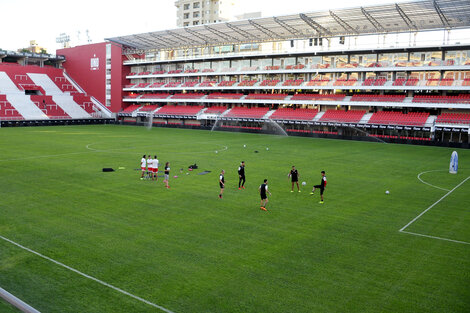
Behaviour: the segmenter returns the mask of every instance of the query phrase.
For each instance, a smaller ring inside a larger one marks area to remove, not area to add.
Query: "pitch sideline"
[[[102,285],[112,289],[120,293],[128,296],[139,301],[151,306],[159,309],[164,312],[169,313],[174,313],[174,312],[159,305],[151,302],[112,285],[80,271],[64,264],[26,247],[11,240],[0,235],[0,239],[10,243],[22,249],[38,256],[53,263],[78,274],[84,277],[94,281]]]
[[[453,242],[457,243],[470,245],[470,243],[468,242],[461,241],[445,238],[434,236],[427,235],[411,232],[405,231],[406,227],[407,228],[427,212],[444,199],[454,191],[462,185],[469,179],[470,179],[470,176],[469,176],[461,182],[438,200],[422,212],[407,224],[398,231],[401,233],[403,233],[417,236],[435,239]],[[435,186],[432,186],[441,189],[443,189]],[[426,183],[422,181],[423,183],[428,184]]]

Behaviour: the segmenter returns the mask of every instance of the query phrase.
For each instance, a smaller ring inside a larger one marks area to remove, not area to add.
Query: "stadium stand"
[[[250,118],[255,118],[260,119],[262,118],[268,113],[269,109],[265,107],[256,107],[252,108],[242,107],[234,107],[225,115],[225,117],[229,117]]]
[[[469,125],[470,123],[470,113],[442,113],[437,117],[436,122],[438,124],[464,124]]]
[[[283,100],[286,98],[287,94],[248,94],[246,97],[247,100]]]
[[[269,117],[272,119],[293,120],[313,120],[314,117],[318,114],[318,110],[300,108],[296,109],[290,108],[279,108]]]
[[[162,107],[161,108],[161,109],[156,112],[155,115],[177,115],[190,116],[194,116],[198,113],[203,109],[203,106],[196,106],[176,105],[177,106],[171,105],[166,105]]]
[[[345,122],[356,123],[360,121],[366,112],[367,111],[359,110],[351,110],[347,111],[339,110],[328,110],[321,116],[320,121],[330,121]]]
[[[239,93],[212,93],[207,96],[207,99],[239,99],[243,97],[243,94]]]
[[[145,94],[140,97],[140,99],[164,99],[168,98],[171,94],[167,93],[159,93],[155,94]]]
[[[345,98],[345,94],[294,94],[291,99],[293,100],[314,101],[341,101]]]
[[[374,124],[385,124],[404,125],[408,125],[423,126],[428,118],[430,113],[418,112],[411,112],[407,114],[401,112],[395,111],[380,111],[373,114],[367,123]]]
[[[350,102],[351,101],[356,101],[375,102],[403,102],[406,97],[406,95],[382,95],[362,94],[354,94],[351,98]]]
[[[205,94],[203,93],[179,93],[175,94],[170,98],[175,99],[199,99],[205,96]]]
[[[203,112],[206,114],[221,114],[227,110],[227,107],[225,106],[213,106],[208,108]]]

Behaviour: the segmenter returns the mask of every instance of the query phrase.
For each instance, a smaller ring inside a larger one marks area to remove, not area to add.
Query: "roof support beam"
[[[405,13],[398,4],[395,4],[396,9],[401,17],[402,18],[409,28],[410,30],[414,29],[413,30],[417,31],[418,29],[416,25]]]
[[[302,20],[316,31],[318,36],[332,36],[332,33],[322,26],[314,21],[309,17],[306,15],[302,13],[299,14],[299,15]]]
[[[338,24],[339,24],[348,32],[352,34],[356,34],[357,35],[358,33],[354,28],[338,16],[332,11],[330,9],[329,13],[331,17],[332,16]]]
[[[149,35],[159,40],[165,44],[166,45],[173,45],[178,43],[173,40],[167,38],[163,38],[163,37],[159,35],[155,35],[154,33],[149,33]]]
[[[151,41],[151,40],[144,37],[138,35],[134,35],[134,37],[140,40],[148,45],[152,47],[156,46],[155,42]],[[157,46],[159,46],[158,43]]]
[[[177,39],[183,44],[189,46],[191,45],[192,41],[191,39],[181,35],[168,30],[167,29],[166,33],[171,36],[172,36]]]
[[[226,26],[228,27],[239,34],[243,36],[242,37],[247,39],[258,40],[258,38],[250,33],[247,32],[243,30],[238,27],[227,22],[226,21]]]
[[[281,36],[270,30],[262,26],[250,19],[249,18],[248,22],[257,29],[262,32],[268,36],[273,39],[276,38],[281,38]]]
[[[214,41],[214,40],[206,36],[202,35],[197,32],[194,31],[190,29],[185,27],[185,31],[203,41],[206,46],[210,41]]]
[[[228,41],[236,42],[240,40],[236,38],[222,32],[214,28],[212,28],[206,25],[204,25],[205,28],[212,33],[221,38],[222,38],[222,40],[227,42]]]
[[[378,32],[383,32],[385,33],[386,31],[384,27],[368,12],[362,7],[361,6],[361,10],[363,14],[369,21],[374,27]]]
[[[433,5],[436,11],[440,18],[442,23],[445,28],[451,28],[451,26],[448,20],[442,11],[438,4],[436,0],[433,0]]]
[[[291,26],[289,25],[285,22],[276,17],[273,17],[274,21],[290,33],[295,36],[299,36],[301,35],[299,31]]]

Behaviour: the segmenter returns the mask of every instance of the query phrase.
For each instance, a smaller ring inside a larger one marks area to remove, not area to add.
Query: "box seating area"
[[[406,78],[398,78],[393,82],[393,86],[403,86],[405,83],[406,82]]]
[[[172,96],[172,99],[199,99],[205,96],[205,94],[203,93],[177,93]]]
[[[441,86],[452,86],[454,82],[454,79],[452,78],[445,78],[441,80],[439,84]]]
[[[166,84],[163,82],[156,82],[152,84],[148,87],[151,88],[160,88],[164,86]]]
[[[440,79],[432,78],[430,80],[429,78],[426,82],[426,86],[438,86],[440,82]]]
[[[124,85],[124,88],[131,88],[135,86],[136,84],[133,83],[131,84]]]
[[[418,78],[409,78],[406,83],[406,86],[416,86],[418,84],[419,80]]]
[[[263,80],[260,85],[261,86],[269,86],[273,87],[277,85],[280,81],[281,80]]]
[[[450,124],[470,124],[470,113],[443,113],[438,116],[436,120],[436,123]]]
[[[347,111],[339,110],[328,110],[321,116],[320,121],[330,121],[345,122],[356,123],[360,121],[366,112],[367,111],[361,110],[351,110]]]
[[[365,79],[362,85],[363,86],[373,86],[376,80],[375,78],[368,78],[366,79]]]
[[[375,86],[384,86],[387,81],[387,79],[383,78],[379,78],[375,80],[374,85]]]
[[[460,94],[462,95],[455,96],[451,96],[431,95],[418,95],[414,96],[413,101],[415,103],[466,103],[470,104],[470,94]]]
[[[243,86],[249,87],[254,86],[257,82],[257,80],[245,80],[241,82],[237,85],[240,87],[245,87]]]
[[[284,68],[287,70],[298,69],[304,69],[305,67],[305,65],[303,64],[298,64],[296,65],[288,65]]]
[[[166,105],[156,112],[154,113],[157,115],[176,115],[189,116],[193,116],[203,109],[203,106],[196,106],[176,105],[177,106],[171,105]]]
[[[280,70],[280,66],[267,66],[266,65],[265,70]]]
[[[428,118],[430,113],[413,112],[406,114],[401,112],[389,111],[379,111],[381,112],[374,113],[371,117],[368,123],[373,124],[389,124],[406,125],[423,126]]]
[[[141,105],[134,104],[136,105],[131,105],[125,108],[122,112],[123,113],[131,113],[138,109]]]
[[[244,67],[243,66],[242,71],[257,71],[259,67],[257,66],[253,66],[251,67]]]
[[[139,76],[145,75],[149,75],[152,73],[149,71],[143,71],[145,72],[141,72],[136,75],[140,75]]]
[[[325,86],[329,84],[330,83],[330,79],[326,78],[320,79],[320,78],[309,81],[309,82],[306,83],[307,86]]]
[[[204,73],[215,72],[215,70],[213,69],[207,68],[209,69],[203,69],[202,72]]]
[[[243,96],[243,94],[239,93],[212,93],[207,96],[207,99],[241,99]]]
[[[217,85],[220,87],[231,87],[237,82],[233,80],[234,81],[222,81]]]
[[[182,86],[183,87],[189,87],[191,88],[195,86],[200,82],[197,81],[189,81],[185,82]]]
[[[205,111],[203,112],[206,114],[220,114],[226,111],[227,109],[227,107],[225,106],[212,106],[214,107],[210,107]]]
[[[267,107],[257,107],[253,108],[241,107],[234,107],[224,116],[227,117],[231,117],[252,118],[259,118],[257,119],[263,118],[263,116],[267,114],[269,110]]]
[[[302,79],[298,79],[296,80],[287,80],[281,85],[284,86],[299,86],[305,81]]]
[[[178,74],[182,73],[182,70],[172,70],[167,73],[169,74]]]
[[[462,81],[462,86],[470,86],[470,78],[464,78],[463,83]]]
[[[333,85],[336,86],[353,86],[356,82],[357,84],[357,79],[342,79],[340,78],[335,81]]]
[[[177,87],[181,85],[181,82],[179,81],[173,81],[175,82],[170,82],[163,86],[166,88],[173,88]]]
[[[155,110],[160,106],[157,105],[146,105],[142,107],[139,111],[140,112],[151,112]]]
[[[292,96],[291,100],[310,101],[342,101],[346,95],[342,94],[297,94]]]
[[[200,71],[197,69],[188,69],[183,72],[185,73],[197,73]]]
[[[250,94],[246,96],[246,99],[255,100],[283,100],[286,98],[287,94]]]
[[[134,88],[145,88],[149,86],[151,84],[149,83],[140,83]]]
[[[163,70],[157,70],[159,71],[155,71],[151,74],[156,75],[160,75],[165,74],[165,71]]]
[[[216,81],[206,80],[199,84],[199,87],[214,87],[217,83]]]
[[[406,95],[380,95],[360,94],[355,94],[351,97],[351,101],[355,101],[376,102],[403,102],[406,97]]]
[[[297,120],[313,120],[314,117],[318,114],[318,110],[299,108],[300,109],[286,108],[279,108],[269,117],[272,119],[276,119]]]
[[[164,99],[168,98],[171,94],[167,93],[158,93],[154,94],[144,94],[139,98],[142,99]]]

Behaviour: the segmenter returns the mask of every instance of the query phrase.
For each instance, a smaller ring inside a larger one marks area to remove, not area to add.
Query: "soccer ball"
[[[243,147],[246,148],[246,144],[244,144]]]
[[[389,194],[390,193],[387,189],[387,191],[385,191],[385,194]]]
[[[218,152],[219,151],[215,151],[216,155]]]
[[[302,186],[305,186],[306,184],[305,180],[303,183],[302,181]]]
[[[266,148],[267,152],[269,149],[270,148]]]

